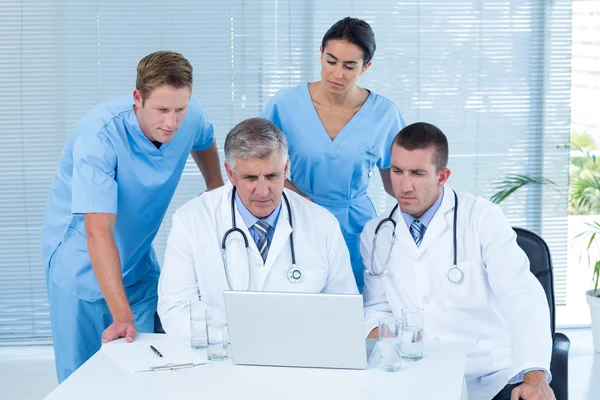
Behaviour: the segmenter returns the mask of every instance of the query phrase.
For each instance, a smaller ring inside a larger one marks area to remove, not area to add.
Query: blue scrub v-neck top
[[[307,83],[279,91],[267,105],[260,116],[273,122],[284,134],[288,142],[290,161],[290,181],[316,203],[326,208],[335,215],[339,222],[351,256],[352,266],[358,286],[362,293],[364,271],[359,248],[359,237],[365,224],[376,215],[375,208],[366,193],[371,175],[378,172],[374,170],[390,168],[390,150],[394,137],[406,124],[396,104],[384,97],[371,92],[363,105],[332,141],[320,119],[312,101]]]
[[[74,127],[61,154],[47,200],[42,231],[42,256],[45,267],[49,269],[49,278],[58,286],[82,300],[93,301],[103,298],[88,255],[84,213],[104,213],[117,214],[114,236],[121,263],[124,286],[131,286],[152,269],[158,270],[158,264],[151,245],[174,193],[191,150],[200,151],[209,148],[214,142],[214,129],[202,107],[191,97],[185,118],[172,140],[157,148],[142,132],[135,113],[133,95],[128,95],[99,105],[86,114]]]

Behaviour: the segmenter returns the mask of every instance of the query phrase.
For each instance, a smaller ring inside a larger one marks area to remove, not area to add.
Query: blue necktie
[[[422,241],[425,228],[423,224],[421,224],[419,220],[414,220],[411,225],[409,230],[414,240],[417,247],[419,247]]]
[[[269,250],[269,242],[267,233],[269,225],[265,220],[260,219],[253,225],[258,235],[258,240],[257,247],[259,251],[264,262],[266,262],[267,255]]]

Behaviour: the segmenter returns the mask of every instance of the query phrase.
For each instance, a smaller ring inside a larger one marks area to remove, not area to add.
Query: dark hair
[[[328,41],[331,40],[343,40],[358,46],[363,52],[363,56],[364,64],[367,64],[373,58],[376,48],[376,44],[374,32],[370,26],[366,21],[356,18],[347,17],[341,20],[340,20],[330,27],[323,37],[322,44],[323,49],[325,48]]]
[[[447,138],[443,132],[438,128],[431,124],[423,122],[418,122],[407,126],[400,131],[395,137],[392,145],[396,145],[409,151],[426,149],[433,146],[435,150],[433,161],[436,166],[438,171],[447,167],[449,150]]]

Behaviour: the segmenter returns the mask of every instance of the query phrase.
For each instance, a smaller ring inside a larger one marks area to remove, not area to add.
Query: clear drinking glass
[[[386,372],[394,372],[400,370],[402,359],[399,348],[400,342],[402,321],[400,319],[393,317],[388,317],[386,318],[379,319],[378,330],[378,341],[377,345],[381,356],[379,366],[380,369]]]
[[[208,359],[216,361],[229,359],[229,342],[228,327],[226,317],[225,310],[214,307],[210,307],[206,309],[206,326],[208,346],[207,351]]]
[[[202,302],[200,299],[189,300],[190,319],[191,347],[195,349],[206,349],[207,347],[206,313],[205,312],[206,308],[211,306],[211,303],[207,301]]]
[[[402,310],[402,334],[401,353],[403,359],[415,361],[422,359],[423,355],[424,314],[424,310],[420,308],[410,308]]]

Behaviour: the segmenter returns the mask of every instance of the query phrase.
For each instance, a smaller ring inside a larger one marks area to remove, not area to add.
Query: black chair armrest
[[[154,333],[160,333],[164,334],[165,332],[162,326],[158,313],[156,311],[154,319]]]
[[[557,400],[568,400],[568,354],[570,346],[570,341],[567,336],[561,333],[555,333],[553,341],[552,357],[551,362],[550,371],[553,377],[550,385],[554,393]]]

